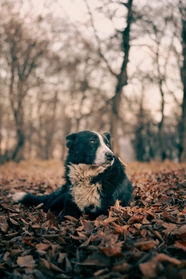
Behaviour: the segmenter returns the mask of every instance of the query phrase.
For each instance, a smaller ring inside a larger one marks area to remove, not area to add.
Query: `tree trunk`
[[[164,134],[163,130],[164,118],[164,109],[165,105],[164,94],[162,86],[162,81],[160,78],[159,83],[159,87],[161,95],[161,119],[159,123],[158,124],[158,135],[159,139],[160,151],[161,160],[164,161],[167,157],[166,153],[165,149],[166,151],[164,140]]]
[[[158,125],[158,130],[159,128],[158,132],[159,142],[160,148],[160,152],[161,160],[164,161],[167,157],[165,149],[163,133],[163,126],[162,124],[164,123],[160,122]]]
[[[11,159],[17,162],[24,159],[24,152],[25,140],[24,121],[24,113],[23,104],[25,93],[24,95],[23,88],[23,83],[20,81],[18,82],[17,87],[17,106],[13,101],[14,97],[15,99],[15,94],[13,90],[14,80],[14,73],[12,72],[13,74],[10,86],[10,97],[12,109],[13,110],[14,118],[16,126],[16,132],[17,142],[12,154],[12,158]]]
[[[181,77],[183,88],[183,95],[182,108],[181,127],[181,140],[180,157],[180,161],[186,161],[186,9],[182,3],[183,8],[182,6],[181,8],[181,0],[180,3],[180,12],[182,20],[182,31],[181,35],[182,39],[182,51],[183,63],[180,71],[181,73]]]
[[[182,129],[181,130],[181,152],[180,161],[186,161],[186,76],[185,74],[185,79],[184,92],[182,106],[182,112],[181,125]]]
[[[19,161],[24,159],[24,150],[25,140],[25,136],[23,130],[19,128],[18,127],[16,132],[17,136],[17,143],[15,148],[13,152],[12,158],[15,162],[19,162]]]
[[[1,149],[2,143],[2,116],[3,118],[2,112],[2,108],[0,103],[0,158],[2,155],[2,147]]]
[[[65,138],[69,133],[70,135],[72,124],[72,119],[66,115],[65,114],[64,112],[63,119],[63,136],[64,134],[62,141],[61,139],[62,152],[61,159],[63,163],[65,161],[66,151],[66,138]]]
[[[113,140],[112,145],[114,152],[118,157],[120,152],[119,139],[118,131],[119,117],[119,109],[121,100],[121,96],[122,88],[121,88],[120,92],[116,92],[114,97],[113,100],[111,114],[111,133]]]
[[[128,8],[127,21],[127,25],[125,29],[123,30],[122,35],[122,45],[124,56],[120,72],[118,76],[117,77],[117,83],[116,87],[115,94],[112,100],[112,105],[111,114],[110,121],[111,119],[110,127],[111,133],[113,140],[113,149],[116,155],[119,156],[120,152],[119,139],[119,113],[123,86],[127,85],[127,79],[128,81],[127,72],[127,67],[129,59],[130,41],[130,30],[132,19],[132,4],[133,0],[128,0],[128,3],[124,5]]]
[[[50,113],[52,113],[51,117],[49,121],[48,129],[45,141],[45,160],[50,160],[48,159],[52,158],[52,154],[53,148],[52,143],[55,131],[56,121],[56,112],[58,100],[58,90],[56,90],[55,93],[53,100],[53,107],[51,108],[52,112]]]
[[[16,161],[14,162],[19,162],[19,161],[24,159],[24,153],[25,139],[24,122],[23,102],[22,96],[18,96],[20,97],[18,104],[18,108],[14,111],[14,116],[16,127],[17,144],[16,145],[13,152],[12,156],[12,160]]]

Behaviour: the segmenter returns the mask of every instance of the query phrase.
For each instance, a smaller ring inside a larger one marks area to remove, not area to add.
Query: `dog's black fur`
[[[107,214],[109,207],[115,204],[116,200],[120,200],[122,206],[127,206],[131,199],[133,188],[125,173],[124,165],[122,163],[112,152],[109,133],[100,134],[92,131],[81,131],[81,132],[68,135],[66,138],[66,145],[68,148],[68,153],[65,164],[65,175],[66,183],[58,190],[49,195],[41,196],[36,196],[25,193],[19,193],[14,195],[14,200],[22,203],[27,206],[37,205],[43,203],[42,209],[47,212],[50,209],[58,217],[61,222],[67,214],[79,218],[82,214],[88,214],[94,218],[101,214]]]

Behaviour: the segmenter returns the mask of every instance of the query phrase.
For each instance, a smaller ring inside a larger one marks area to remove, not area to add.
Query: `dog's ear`
[[[111,140],[111,136],[110,133],[106,132],[103,133],[103,134],[107,139],[110,143]]]
[[[67,148],[70,148],[74,142],[76,138],[77,134],[78,133],[73,133],[66,136],[66,144]]]

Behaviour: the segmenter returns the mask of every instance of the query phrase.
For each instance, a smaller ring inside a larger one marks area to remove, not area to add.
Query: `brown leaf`
[[[75,240],[82,241],[86,239],[88,237],[84,236],[86,235],[80,236],[71,235],[71,238]]]
[[[141,228],[142,224],[136,223],[132,225],[139,230]]]
[[[150,260],[144,263],[140,264],[139,265],[141,271],[146,278],[155,278],[158,274],[158,263],[168,262],[175,265],[179,265],[181,263],[180,261],[165,254],[161,254],[161,253],[154,257]]]
[[[134,223],[141,223],[144,217],[144,216],[140,214],[137,214],[133,216],[128,220],[128,224],[130,225]]]
[[[43,203],[38,204],[36,207],[35,205],[35,209],[40,209],[43,205]]]
[[[118,220],[118,217],[110,217],[106,218],[103,222],[104,224],[108,224],[117,220]]]
[[[158,202],[161,204],[169,204],[172,200],[173,199],[168,196],[165,196],[165,195],[161,197]]]
[[[144,238],[145,238],[147,234],[147,230],[143,229],[140,231],[141,236]]]
[[[7,232],[8,228],[8,223],[5,221],[1,222],[0,223],[0,230],[5,233]]]
[[[43,258],[41,258],[41,261],[45,268],[50,269],[50,262],[47,260]]]
[[[136,247],[143,251],[147,251],[151,249],[157,244],[156,241],[152,240],[148,241],[144,241],[138,242],[134,244],[135,246]]]
[[[110,264],[108,260],[103,261],[103,258],[101,257],[95,256],[93,257],[85,259],[83,262],[74,262],[79,265],[91,267],[91,266],[96,267],[94,266],[99,267],[104,267],[109,265]]]
[[[159,240],[163,242],[164,240],[158,231],[151,231]]]
[[[178,221],[177,217],[175,217],[169,214],[165,211],[163,212],[163,216],[166,221],[171,221],[169,222],[176,223]]]
[[[48,244],[40,243],[35,246],[38,250],[45,251],[49,249],[50,245]]]
[[[94,226],[93,222],[89,221],[85,221],[84,224],[84,230],[85,230],[87,235],[90,235],[92,232],[94,228]]]
[[[29,225],[31,223],[29,222],[28,222],[22,218],[21,217],[21,221],[26,225]]]
[[[65,219],[75,222],[76,222],[79,220],[69,215],[67,215],[66,214]]]
[[[174,258],[162,253],[158,253],[160,254],[156,254],[158,255],[153,258],[156,260],[162,262],[169,262],[173,264],[177,265],[181,264],[181,261],[175,258]]]
[[[164,223],[166,222],[162,223],[162,226],[167,229],[162,231],[166,234],[170,234],[173,230],[174,231],[177,226],[175,225],[177,224],[168,223]]]
[[[82,243],[80,247],[84,247],[88,246],[92,238],[92,234],[87,240]]]
[[[9,218],[10,222],[15,225],[18,226],[19,226],[19,223],[13,219],[11,218]]]
[[[119,243],[118,243],[110,247],[100,247],[99,245],[99,250],[107,256],[107,257],[118,256],[121,254],[122,245],[123,243],[121,242]]]
[[[9,260],[10,252],[7,251],[4,255],[3,260],[6,262]]]
[[[133,234],[138,234],[138,229],[137,229],[133,227],[129,227],[128,231],[129,229],[129,233],[130,232]]]
[[[67,253],[59,253],[58,262],[58,263],[62,263],[67,256]]]
[[[145,225],[150,224],[150,223],[144,216],[141,222],[144,226]]]
[[[53,226],[58,227],[58,221],[54,214],[49,210],[48,209],[47,216],[47,220],[49,220],[50,225],[55,225]]]
[[[178,241],[176,243],[175,241],[174,247],[184,250],[186,253],[186,241],[180,241],[182,242]]]
[[[36,224],[38,223],[34,224],[33,223],[32,228],[36,229],[40,229],[41,225],[40,227],[40,224]]]
[[[13,238],[11,237],[15,236],[19,234],[19,232],[13,232],[15,233],[11,233],[5,234],[6,237]]]
[[[31,241],[35,239],[31,237],[32,238],[26,238],[26,237],[22,239],[23,242],[29,246],[34,247],[35,247],[35,242],[34,244],[35,240],[34,242]]]
[[[186,224],[184,225],[179,228],[178,228],[171,232],[172,235],[174,235],[178,236],[183,239],[185,239],[186,237]]]
[[[17,264],[21,267],[28,267],[33,268],[35,265],[35,261],[34,261],[32,256],[30,255],[26,255],[28,256],[22,256],[17,258]]]
[[[104,268],[106,269],[101,269],[95,272],[94,272],[93,276],[94,274],[94,277],[97,277],[106,272],[108,272],[108,268]]]
[[[118,263],[113,266],[113,270],[121,272],[127,272],[131,269],[131,265],[126,262],[127,261],[123,261],[119,263]]]
[[[112,225],[114,228],[114,232],[117,233],[121,234],[122,233],[125,231],[127,231],[130,226],[128,225],[121,226],[114,223]]]

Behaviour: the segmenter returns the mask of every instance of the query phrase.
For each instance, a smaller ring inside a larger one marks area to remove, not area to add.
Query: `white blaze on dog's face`
[[[107,144],[104,141],[102,135],[96,132],[93,132],[98,136],[99,140],[99,145],[96,152],[94,164],[97,165],[108,164],[112,165],[114,161],[114,154]]]

